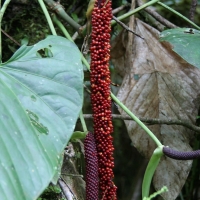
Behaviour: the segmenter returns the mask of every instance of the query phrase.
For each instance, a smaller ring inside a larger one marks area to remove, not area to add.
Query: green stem
[[[57,18],[55,14],[52,16],[52,19],[55,24],[56,22],[56,24],[61,30],[67,39],[73,42],[74,42],[73,40],[63,25]],[[88,132],[87,128],[83,115],[82,110],[80,113],[80,117],[79,115],[83,129],[84,132]],[[84,63],[87,62],[83,56],[82,54],[82,60]]]
[[[45,5],[43,1],[44,0],[38,0],[39,3],[44,13],[48,23],[51,31],[52,33],[52,35],[57,35],[57,34],[53,25],[51,18]]]
[[[145,8],[154,4],[158,2],[160,0],[153,0],[149,1],[148,3],[146,3],[139,7],[131,11],[130,11],[125,14],[124,14],[117,18],[118,20],[122,20],[129,17],[130,16],[140,11]],[[116,24],[116,21],[112,20],[111,22],[111,26],[112,25]]]
[[[114,101],[131,117],[137,124],[142,127],[144,131],[145,129],[145,131],[153,140],[157,145],[158,147],[162,145],[155,135],[149,130],[147,126],[145,126],[145,124],[140,121],[122,102],[121,103],[113,93],[111,93],[111,96]],[[71,37],[68,33],[64,26],[62,24],[56,17],[57,16],[53,17],[53,20],[59,27],[63,32],[64,35],[71,41],[73,41]],[[86,59],[85,59],[83,55],[82,56],[82,61],[87,68],[89,70],[90,70],[90,66]]]
[[[171,8],[161,2],[158,2],[156,3],[163,7],[167,9],[173,13],[177,15],[181,18],[186,21],[190,24],[194,26],[196,28],[200,30],[200,27],[198,26],[193,22],[178,12]]]
[[[161,158],[163,154],[162,150],[163,146],[159,146],[161,147],[158,147],[154,150],[153,155],[152,155],[147,167],[145,173],[142,185],[142,199],[144,199],[144,198],[149,196],[149,192],[152,179],[152,178]]]
[[[79,115],[82,126],[84,132],[88,132],[86,124],[84,119],[82,110],[81,109],[80,115]]]
[[[55,14],[53,14],[52,17],[53,22],[59,27],[67,39],[73,42],[74,42],[70,35],[69,34],[64,26],[57,18]]]
[[[148,197],[143,198],[143,200],[150,200],[157,196],[158,195],[162,194],[163,193],[168,191],[167,187],[165,186],[163,186],[159,191],[155,192],[151,195]]]
[[[52,0],[44,0],[50,8],[54,11],[61,17],[66,21],[73,27],[74,27],[78,32],[81,26],[70,17],[65,11],[62,5],[59,3]]]
[[[0,63],[2,63],[2,37],[1,32],[2,22],[3,16],[7,7],[11,0],[5,0],[5,1],[2,7],[1,6],[0,15]],[[0,7],[1,5],[1,0],[0,2]]]
[[[120,101],[112,92],[111,95],[111,96],[114,101],[130,116],[142,129],[146,132],[157,145],[158,147],[163,145],[161,143],[158,139],[148,128],[145,124],[138,119],[126,106],[121,102]]]
[[[117,18],[118,20],[122,20],[127,18],[132,15],[142,10],[143,9],[156,3],[172,12],[173,13],[177,15],[187,22],[192,25],[196,28],[200,30],[200,27],[190,20],[178,12],[164,4],[158,0],[153,0],[149,2],[148,2],[137,8]],[[116,24],[116,21],[112,20],[111,23],[112,25]]]

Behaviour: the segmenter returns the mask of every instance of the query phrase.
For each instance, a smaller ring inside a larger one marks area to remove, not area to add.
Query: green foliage
[[[86,137],[87,133],[88,132],[75,131],[72,136],[71,139],[72,140],[80,139],[84,139]]]
[[[47,187],[43,193],[37,200],[65,200],[62,198],[60,198],[61,191],[60,187],[59,187],[55,185],[50,184],[49,187]]]
[[[157,147],[154,151],[151,157],[147,167],[145,173],[142,186],[142,195],[143,199],[147,200],[144,198],[148,196],[149,196],[150,185],[152,180],[152,178],[157,167],[163,154],[162,151],[162,147]]]
[[[158,195],[164,193],[162,192],[167,192],[168,190],[166,186],[163,186],[160,190],[154,193],[148,197],[144,197],[143,200],[150,200],[157,196]]]
[[[164,0],[166,1],[161,1],[170,7],[183,15],[187,17],[189,17],[189,13],[191,5],[191,0]],[[171,12],[170,12],[164,8],[158,5],[154,5],[156,6],[156,10],[163,16],[168,20],[176,25],[180,27],[188,27],[188,23],[186,22],[182,19],[176,15]],[[199,24],[200,16],[200,7],[198,3],[197,7],[194,22],[197,24]]]
[[[2,147],[2,151],[0,155],[0,174],[1,178],[0,183],[0,199],[21,199],[27,199],[36,198],[52,180],[56,181],[62,161],[62,151],[73,133],[72,139],[80,139],[84,138],[86,133],[73,130],[80,110],[82,105],[82,66],[80,62],[80,56],[75,45],[60,37],[51,37],[38,43],[32,47],[27,47],[26,44],[34,44],[43,39],[50,33],[46,20],[36,0],[25,4],[17,4],[20,0],[11,2],[1,27],[23,45],[8,62],[3,63],[0,68],[0,110],[2,111],[0,125],[1,130],[0,143]],[[193,29],[194,34],[186,33],[190,29],[181,29],[177,30],[168,30],[162,34],[170,32],[170,35],[165,35],[162,39],[168,41],[174,46],[174,50],[190,63],[199,67],[199,55],[195,50],[199,48],[199,32]],[[67,13],[77,22],[83,25],[85,22],[85,14],[88,2],[71,0],[61,2],[65,8]],[[177,0],[173,1],[169,0],[166,4],[187,16],[190,5],[190,1],[186,0],[181,1]],[[15,52],[18,46],[5,36],[3,36],[3,60],[7,60],[10,56],[11,52]],[[44,193],[38,200],[55,199],[60,192],[59,188],[55,186],[49,186]],[[178,17],[161,7],[157,6],[164,16],[177,25],[183,26],[188,25]],[[117,0],[113,2],[113,8],[117,7],[127,2],[124,0]],[[74,33],[74,29],[65,22],[68,30],[71,35]],[[121,147],[116,150],[121,154],[121,158],[128,156],[122,152]],[[151,199],[162,192],[159,191],[145,199]],[[83,40],[80,36],[76,44],[82,46]],[[189,42],[189,48],[183,48],[184,42],[181,41]],[[121,26],[115,26],[117,35],[121,29]],[[133,182],[129,172],[127,172],[128,176],[123,179],[129,179]],[[126,184],[124,187],[128,190],[131,184]],[[119,15],[121,15],[128,10],[122,11]],[[199,6],[196,13],[200,13]],[[152,167],[156,168],[154,164],[150,163]],[[118,182],[122,182],[121,176]],[[60,34],[58,28],[56,33]],[[197,22],[198,17],[194,18]],[[77,153],[77,158],[80,154],[81,153]]]
[[[37,1],[30,1],[26,3],[22,4],[19,4],[14,1],[11,1],[4,16],[2,23],[2,29],[9,35],[19,43],[20,43],[25,37],[29,44],[30,45],[32,45],[43,39],[48,35],[50,35],[50,30],[47,23],[45,17],[39,17],[43,15],[43,14],[39,6],[38,5]],[[2,33],[3,44],[2,42],[3,52],[3,61],[5,61],[9,59],[12,55],[19,47],[19,46]]]
[[[185,60],[196,67],[200,68],[200,51],[196,50],[199,48],[200,44],[200,31],[194,29],[186,28],[179,28],[177,29],[171,29],[163,31],[160,36],[161,40],[160,38],[161,41],[166,41],[170,43],[172,47],[173,51],[174,51],[178,54]]]
[[[76,121],[82,106],[83,91],[82,86],[83,77],[81,59],[80,54],[76,46],[71,42],[61,37],[55,36],[51,36],[33,46],[22,46],[7,62],[2,64],[0,68],[0,118],[0,130],[1,128],[0,143],[2,150],[0,156],[0,177],[0,199],[13,199],[28,200],[35,199],[46,188],[50,181],[55,181],[58,176],[62,162],[62,153],[73,132]]]

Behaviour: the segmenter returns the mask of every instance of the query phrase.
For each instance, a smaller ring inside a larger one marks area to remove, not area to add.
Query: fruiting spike
[[[98,164],[97,151],[96,147],[95,140],[93,133],[89,132],[88,133],[86,136],[84,143],[85,154],[86,168],[86,200],[98,200],[98,193],[99,189],[98,180]]]
[[[113,172],[114,165],[113,158],[113,152],[114,148],[112,143],[113,139],[111,135],[113,129],[111,115],[110,82],[111,84],[110,77],[109,65],[110,51],[110,37],[111,27],[110,23],[112,18],[111,0],[96,0],[94,6],[92,14],[92,22],[91,45],[90,49],[91,53],[91,98],[93,114],[94,124],[94,134],[97,146],[98,157],[99,173],[99,184],[101,193],[99,198],[102,200],[107,200],[109,199],[116,200],[116,187],[113,182],[114,175]]]

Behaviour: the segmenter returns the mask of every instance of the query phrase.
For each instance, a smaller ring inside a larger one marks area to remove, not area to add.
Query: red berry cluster
[[[95,140],[93,133],[89,132],[88,133],[84,142],[85,155],[86,167],[86,200],[98,200],[98,193],[99,189],[98,180],[98,162],[96,145]]]
[[[113,139],[111,135],[113,131],[112,121],[111,116],[111,109],[110,86],[110,73],[109,69],[110,49],[110,37],[111,27],[110,23],[112,18],[111,0],[96,0],[93,10],[92,15],[92,24],[91,45],[90,49],[91,53],[91,99],[93,112],[94,126],[94,133],[97,146],[98,157],[99,171],[99,183],[101,194],[101,199],[106,200],[110,199],[115,200],[116,198],[116,187],[113,182],[114,175],[113,173],[114,163],[113,152],[114,148],[112,143]]]

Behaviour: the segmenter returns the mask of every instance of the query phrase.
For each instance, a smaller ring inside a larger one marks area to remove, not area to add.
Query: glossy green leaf
[[[200,53],[199,49],[200,43],[200,31],[194,29],[188,28],[180,28],[176,29],[171,29],[163,31],[160,36],[160,40],[169,42],[171,45],[173,50],[185,60],[189,63],[196,67],[200,68]]]
[[[48,38],[32,46],[23,46],[12,56],[10,60],[0,66],[0,144],[1,148],[0,159],[0,199],[9,199],[29,200],[36,199],[47,186],[54,177],[58,177],[59,170],[62,160],[62,153],[73,132],[82,105],[83,93],[82,85],[83,79],[81,56],[78,49],[73,43],[61,37],[55,36],[49,36]]]

